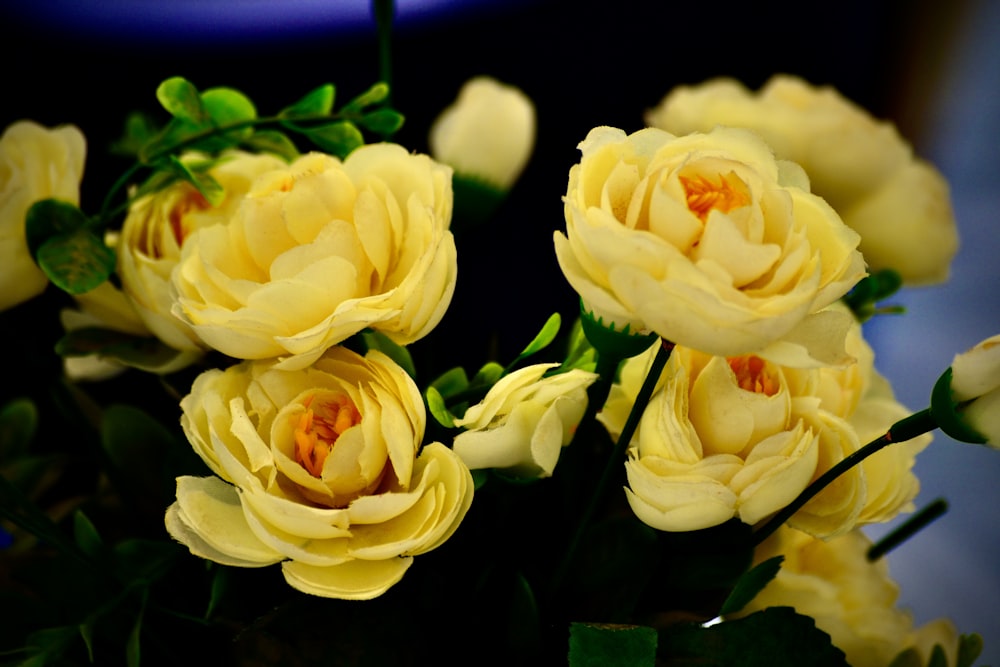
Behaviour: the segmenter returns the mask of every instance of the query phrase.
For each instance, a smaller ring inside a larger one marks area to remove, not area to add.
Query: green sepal
[[[655,667],[658,639],[656,629],[644,626],[582,623],[571,623],[570,630],[568,661],[570,667]]]
[[[281,118],[294,118],[320,115],[322,116],[329,115],[332,110],[335,97],[335,88],[333,84],[327,83],[312,90],[293,104],[281,110],[277,115]]]
[[[10,462],[26,454],[30,444],[37,432],[39,419],[38,410],[34,402],[28,398],[17,398],[6,403],[0,411],[0,461]]]
[[[758,564],[742,575],[722,605],[719,614],[723,616],[736,613],[749,603],[777,575],[784,558],[783,556],[776,556]]]
[[[383,333],[375,330],[366,330],[361,333],[361,338],[368,350],[377,350],[385,354],[406,372],[412,379],[416,380],[416,368],[409,350],[405,347],[396,343]]]
[[[935,422],[942,431],[955,440],[962,442],[978,444],[985,444],[987,439],[967,423],[962,416],[961,404],[956,403],[953,398],[951,388],[952,370],[950,366],[939,378],[932,389],[930,411]]]
[[[427,403],[428,410],[433,418],[441,425],[447,428],[455,428],[454,417],[447,407],[445,400],[437,389],[433,385],[426,388],[425,393],[425,399]]]
[[[240,142],[242,146],[254,152],[274,154],[288,162],[295,160],[300,154],[298,148],[286,134],[277,130],[258,130],[249,137]]]
[[[452,185],[454,201],[453,226],[459,229],[463,226],[476,225],[482,223],[491,218],[506,198],[506,191],[475,176],[455,172],[452,177]]]
[[[364,139],[360,130],[352,122],[343,120],[317,126],[305,127],[299,127],[298,130],[322,150],[343,159],[354,150],[364,144]]]
[[[613,324],[609,325],[604,323],[602,318],[595,318],[594,314],[586,310],[581,300],[581,325],[585,336],[598,353],[616,359],[624,359],[636,356],[647,350],[657,339],[657,334],[653,333],[645,334],[630,332],[628,324],[621,330],[616,330]]]
[[[69,294],[80,294],[90,291],[106,281],[114,271],[116,263],[115,253],[94,232],[81,228],[71,233],[51,237],[39,247],[37,257],[38,264],[52,283]]]
[[[209,117],[198,91],[194,84],[182,77],[170,77],[159,84],[156,93],[156,97],[165,110],[173,117],[187,121],[195,125],[203,125],[207,123]]]
[[[876,303],[896,293],[902,287],[902,278],[897,271],[890,269],[883,269],[864,278],[856,284],[848,294],[843,297],[843,301],[853,312],[857,320],[863,322],[869,319],[874,315],[880,313],[900,313],[904,311],[901,307],[877,308]]]

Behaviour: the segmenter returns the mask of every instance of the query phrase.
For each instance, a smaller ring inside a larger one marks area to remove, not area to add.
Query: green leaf
[[[411,378],[416,379],[416,369],[411,355],[407,348],[396,343],[383,333],[378,331],[368,330],[361,334],[362,339],[368,350],[377,350],[387,355],[408,374]]]
[[[82,294],[95,288],[107,280],[114,271],[116,262],[115,253],[95,234],[85,229],[79,229],[73,233],[52,237],[43,243],[39,249],[37,259],[39,265],[54,285],[71,294]]]
[[[300,132],[306,136],[322,150],[326,152],[337,156],[342,159],[347,157],[354,149],[364,145],[364,139],[359,129],[352,123],[348,121],[337,121],[332,123],[306,128],[297,128]]]
[[[512,367],[526,358],[540,351],[549,345],[555,338],[558,334],[561,324],[561,316],[557,313],[553,313],[548,319],[534,339],[523,349],[509,367]]]
[[[138,408],[116,403],[105,410],[101,425],[101,444],[110,459],[114,483],[135,502],[150,507],[165,507],[173,497],[172,480],[165,479],[162,473],[167,452],[178,445],[174,435],[159,422]]]
[[[217,87],[201,92],[202,102],[213,126],[220,129],[232,125],[248,123],[257,118],[257,111],[250,99],[240,91],[225,87]],[[210,152],[218,152],[236,145],[253,135],[254,129],[251,125],[223,132],[199,143],[199,147]]]
[[[87,650],[89,662],[94,663],[93,638],[94,626],[96,621],[96,617],[88,617],[85,621],[78,626],[80,636],[83,640]]]
[[[439,391],[432,385],[427,388],[425,392],[425,397],[429,411],[436,421],[443,426],[449,428],[455,428],[454,417],[448,409],[444,399]]]
[[[252,135],[241,142],[242,146],[254,152],[264,152],[274,154],[289,162],[297,158],[300,154],[296,146],[285,133],[275,130],[257,130]]]
[[[402,126],[404,122],[404,116],[400,113],[392,109],[385,108],[373,111],[365,114],[359,119],[358,123],[365,129],[377,134],[387,137],[397,132]]]
[[[124,584],[129,585],[141,582],[146,584],[154,582],[167,574],[175,559],[180,555],[187,552],[179,544],[170,541],[133,538],[121,541],[114,546],[113,550],[114,575]]]
[[[778,573],[784,556],[776,556],[760,563],[741,576],[732,591],[723,604],[719,613],[723,616],[736,613],[752,600]]]
[[[504,371],[504,367],[495,362],[488,362],[480,368],[474,376],[471,382],[472,386],[493,386],[503,375]]]
[[[277,115],[282,118],[294,118],[306,116],[327,115],[331,113],[335,96],[335,87],[331,84],[327,83],[309,92],[295,103],[281,110]]]
[[[973,633],[960,635],[959,642],[958,654],[955,667],[973,667],[975,661],[980,655],[983,649],[983,641],[980,635]]]
[[[352,99],[341,109],[341,113],[348,114],[358,112],[369,106],[380,103],[387,99],[390,91],[389,85],[383,82],[378,82],[361,94]]]
[[[210,620],[214,611],[222,598],[228,590],[231,580],[229,568],[212,563],[214,571],[212,579],[208,604],[203,619]]]
[[[442,374],[430,384],[443,398],[450,398],[465,390],[469,387],[469,382],[465,370],[460,367],[455,367]]]
[[[96,327],[84,327],[67,332],[56,344],[55,350],[58,355],[64,357],[74,357],[96,355],[106,359],[116,361],[124,365],[149,372],[162,372],[162,369],[176,367],[183,363],[183,358],[195,353],[180,351],[170,347],[154,337],[141,337],[113,330]]]
[[[64,236],[86,227],[88,219],[75,204],[51,198],[36,202],[30,207],[26,215],[26,239],[30,255],[37,260],[37,254],[42,245],[51,238],[58,236]]]
[[[540,619],[535,595],[529,582],[519,571],[514,576],[514,581],[509,589],[510,595],[507,613],[507,630],[504,645],[516,654],[530,655],[536,650],[540,641]]]
[[[74,536],[77,544],[83,552],[90,556],[95,558],[101,555],[105,548],[104,543],[94,525],[82,511],[79,510],[74,513]]]
[[[196,87],[189,81],[181,77],[172,77],[162,82],[157,88],[156,96],[161,105],[174,117],[189,121],[196,125],[202,126],[208,123],[208,115],[203,105],[202,99]]]
[[[140,607],[125,647],[126,659],[126,663],[128,667],[140,667],[141,662],[140,637],[144,614],[148,598],[148,590],[144,590]]]
[[[38,425],[38,411],[33,401],[28,398],[18,398],[8,402],[0,411],[0,461],[10,461],[25,454],[37,431]]]
[[[225,192],[222,186],[209,174],[207,169],[194,169],[172,154],[167,161],[169,169],[181,179],[191,183],[206,200],[213,206],[221,204],[225,197]]]
[[[706,627],[699,624],[685,623],[673,625],[660,632],[657,653],[661,667],[777,667],[848,667],[844,653],[833,645],[829,635],[817,628],[812,618],[798,614],[791,607],[773,607],[759,611],[740,619],[727,621]]]
[[[110,146],[111,153],[127,156],[138,156],[144,146],[154,138],[160,131],[155,122],[146,114],[139,112],[132,112],[126,117],[124,130],[122,136]]]
[[[570,628],[569,651],[568,657],[570,667],[639,667],[656,665],[657,633],[653,628],[642,626],[588,624],[582,623],[573,623]]]

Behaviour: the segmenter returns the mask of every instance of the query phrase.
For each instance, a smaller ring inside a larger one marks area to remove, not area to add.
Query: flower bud
[[[1000,333],[982,341],[969,350],[954,357],[951,367],[943,374],[936,384],[931,397],[931,411],[941,430],[956,440],[965,442],[984,443],[1000,449]]]
[[[466,82],[454,104],[443,111],[432,126],[429,138],[431,152],[435,159],[453,167],[459,175],[480,179],[503,190],[509,189],[525,167],[534,146],[536,124],[534,107],[530,99],[519,89],[505,85],[489,77],[476,77]]]

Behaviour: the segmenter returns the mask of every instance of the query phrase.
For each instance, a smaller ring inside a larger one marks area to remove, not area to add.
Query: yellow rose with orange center
[[[473,485],[470,471],[452,451],[438,442],[420,448],[425,426],[425,410],[419,390],[406,373],[386,356],[373,350],[364,357],[340,347],[332,347],[308,369],[279,370],[274,363],[247,361],[228,369],[207,371],[196,379],[190,394],[182,400],[182,426],[193,448],[218,477],[182,477],[177,479],[177,501],[168,509],[165,520],[169,533],[200,557],[233,566],[260,567],[280,562],[288,584],[309,594],[344,599],[368,599],[382,594],[402,578],[415,556],[439,547],[456,529],[472,502]]]
[[[891,123],[878,120],[830,87],[816,87],[792,75],[775,75],[756,94],[733,79],[717,78],[696,86],[680,86],[671,91],[646,117],[647,124],[674,133],[706,132],[718,125],[750,129],[762,136],[780,158],[794,161],[806,169],[813,191],[827,200],[861,237],[860,248],[872,270],[894,269],[910,284],[941,282],[947,278],[950,263],[958,248],[958,238],[947,182],[933,166],[913,155],[913,150]]]
[[[267,172],[256,179],[233,215],[223,224],[201,227],[185,240],[172,278],[177,297],[173,312],[186,322],[209,347],[242,360],[281,357],[281,368],[305,368],[329,347],[368,327],[380,331],[399,344],[408,344],[428,334],[444,315],[454,290],[457,272],[455,243],[449,228],[452,209],[451,169],[423,155],[413,155],[398,145],[385,143],[361,146],[344,161],[317,152],[303,156],[287,167]]]
[[[842,344],[851,319],[841,312],[817,312],[841,297],[866,273],[857,247],[858,237],[823,200],[808,191],[808,181],[795,165],[776,161],[768,145],[748,131],[720,128],[709,133],[675,136],[655,128],[628,135],[616,128],[596,127],[580,145],[582,160],[571,169],[565,202],[566,234],[555,233],[556,254],[563,272],[589,311],[608,325],[643,332],[652,331],[677,344],[724,356],[750,354],[790,365],[833,364],[849,361]]]

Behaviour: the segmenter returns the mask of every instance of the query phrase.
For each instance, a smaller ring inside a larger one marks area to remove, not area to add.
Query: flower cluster
[[[548,654],[570,634],[570,658],[593,647],[595,661],[637,647],[614,633],[621,622],[659,638],[661,657],[725,664],[730,650],[764,631],[807,652],[781,657],[777,664],[885,665],[894,659],[967,667],[974,642],[943,621],[919,630],[895,605],[896,588],[858,529],[912,511],[919,487],[913,464],[937,427],[957,439],[1000,446],[1000,340],[993,338],[954,358],[923,411],[911,415],[879,372],[860,323],[895,284],[944,280],[956,241],[946,184],[887,124],[877,122],[834,92],[778,76],[756,97],[730,80],[674,90],[635,133],[599,125],[583,139],[563,197],[564,228],[553,232],[555,259],[582,304],[569,332],[556,312],[514,360],[489,359],[472,375],[426,341],[449,314],[464,253],[453,229],[489,218],[526,168],[536,136],[534,106],[518,89],[478,76],[428,130],[430,155],[389,141],[403,117],[387,105],[387,87],[377,85],[334,112],[332,86],[320,87],[273,116],[259,117],[249,98],[229,88],[199,91],[183,78],[168,79],[156,92],[171,120],[159,130],[133,125],[136,162],[91,217],[79,208],[85,149],[80,130],[16,123],[0,138],[0,231],[7,263],[0,284],[0,310],[12,310],[54,285],[73,296],[59,302],[65,334],[57,345],[70,384],[123,371],[160,381],[173,422],[168,427],[145,413],[71,395],[94,420],[115,480],[170,476],[170,499],[154,507],[159,547],[123,541],[110,549],[83,510],[74,516],[74,547],[41,510],[25,510],[45,489],[3,490],[5,518],[83,563],[113,562],[107,580],[131,579],[72,628],[88,642],[103,615],[141,590],[140,623],[154,583],[190,579],[161,543],[215,563],[205,618],[231,613],[217,625],[244,635],[275,621],[266,614],[247,620],[225,606],[227,568],[278,568],[304,599],[399,600],[416,635],[451,624],[457,654],[502,636],[531,658]],[[318,621],[296,601],[273,603],[298,631]],[[32,421],[3,423],[31,409],[16,404],[0,414],[0,433],[31,433]],[[322,600],[321,616],[351,617],[360,607]],[[463,322],[466,341],[489,325]],[[301,154],[292,137],[312,144]]]

